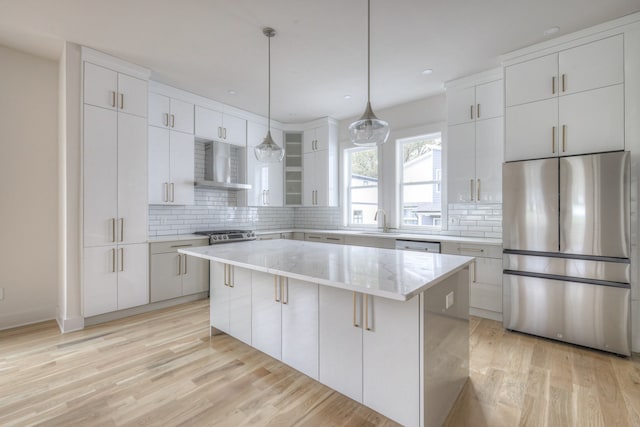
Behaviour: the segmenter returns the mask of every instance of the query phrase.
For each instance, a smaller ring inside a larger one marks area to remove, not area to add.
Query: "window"
[[[441,181],[442,177],[441,150],[441,133],[436,133],[407,139],[399,140],[400,186],[399,190],[400,198],[401,213],[400,223],[401,227],[430,228],[441,226]]]
[[[345,175],[347,183],[346,200],[348,220],[348,225],[376,225],[377,223],[374,219],[378,206],[378,152],[377,148],[358,148],[346,150],[346,175]]]

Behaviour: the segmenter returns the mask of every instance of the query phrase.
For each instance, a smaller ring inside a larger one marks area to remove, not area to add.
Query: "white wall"
[[[57,176],[58,172],[57,151],[58,125],[58,66],[55,62],[0,46],[0,141],[2,152],[0,156],[0,232],[1,239],[0,256],[0,288],[4,288],[4,299],[0,301],[0,329],[54,318],[57,304],[58,210]]]

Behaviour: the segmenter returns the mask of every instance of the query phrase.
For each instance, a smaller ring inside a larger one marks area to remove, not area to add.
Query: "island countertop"
[[[179,249],[180,253],[249,269],[363,293],[401,301],[406,301],[426,290],[472,263],[474,258],[470,257],[376,248],[292,240],[268,240],[229,243],[200,247]]]

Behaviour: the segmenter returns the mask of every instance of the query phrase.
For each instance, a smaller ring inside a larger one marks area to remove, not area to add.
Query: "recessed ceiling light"
[[[551,35],[558,32],[560,29],[559,27],[555,26],[553,27],[551,27],[545,30],[543,34],[546,36],[547,35]]]
[[[433,70],[428,68],[429,69],[424,69],[422,72],[423,75],[429,75],[433,73]]]
[[[344,99],[347,100],[352,99],[352,96],[350,94],[346,94],[345,96],[344,94]]]
[[[228,90],[228,93],[231,95],[235,95],[236,93],[236,91],[234,90]]]

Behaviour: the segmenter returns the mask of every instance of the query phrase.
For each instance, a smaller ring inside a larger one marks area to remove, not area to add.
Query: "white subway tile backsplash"
[[[451,235],[473,237],[502,238],[502,205],[494,203],[485,204],[479,203],[455,203],[448,205],[448,213],[449,217],[456,216],[458,219],[458,225],[449,225],[447,230],[443,230],[440,234],[447,235]]]

